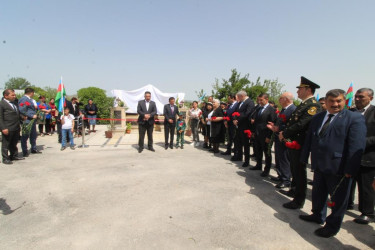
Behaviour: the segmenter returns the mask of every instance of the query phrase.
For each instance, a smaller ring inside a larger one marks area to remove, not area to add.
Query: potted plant
[[[132,133],[131,132],[132,125],[131,122],[127,122],[129,123],[126,123],[126,133],[128,134]]]
[[[107,126],[108,130],[106,131],[105,132],[105,137],[108,138],[112,138],[112,133],[115,128],[114,123],[112,120],[111,120],[109,124]]]

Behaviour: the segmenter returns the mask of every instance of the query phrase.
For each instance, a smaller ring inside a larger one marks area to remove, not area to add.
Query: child
[[[186,123],[184,119],[183,120],[183,115],[180,111],[179,116],[179,117],[176,123],[177,136],[177,140],[176,147],[177,148],[179,147],[179,143],[181,143],[181,149],[183,149],[184,141],[184,134],[186,127]]]
[[[61,132],[62,134],[62,144],[61,151],[63,151],[66,147],[66,139],[68,133],[70,140],[70,147],[73,151],[75,149],[74,144],[73,138],[74,124],[74,117],[73,115],[69,113],[69,109],[67,106],[64,110],[64,115],[61,116],[61,120],[62,128]]]

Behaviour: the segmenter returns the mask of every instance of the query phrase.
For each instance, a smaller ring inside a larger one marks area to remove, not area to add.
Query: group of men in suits
[[[36,146],[36,141],[37,135],[35,118],[37,118],[37,109],[36,102],[33,100],[34,92],[33,88],[26,88],[24,96],[17,100],[15,92],[13,89],[5,89],[3,92],[3,97],[0,103],[0,129],[2,133],[2,159],[3,163],[8,165],[13,164],[13,161],[22,160],[29,156],[29,153],[27,144],[29,139],[31,146],[31,153],[36,154],[41,153]],[[21,146],[23,155],[19,157],[17,144],[20,138],[21,128],[21,123],[27,128],[27,132],[22,131],[21,140]]]
[[[339,231],[344,214],[347,208],[352,180],[356,181],[359,186],[359,208],[361,215],[353,221],[364,224],[374,221],[374,191],[373,187],[375,172],[375,133],[374,129],[375,117],[375,107],[370,104],[373,97],[373,91],[367,88],[358,90],[355,97],[356,109],[352,110],[345,109],[345,91],[337,89],[327,92],[326,97],[319,102],[324,101],[324,109],[314,97],[315,90],[321,86],[301,76],[301,82],[297,89],[298,98],[303,101],[296,107],[293,103],[293,95],[287,91],[279,97],[279,102],[282,108],[280,112],[275,110],[269,103],[267,94],[260,94],[257,99],[257,106],[248,98],[246,92],[241,91],[236,94],[237,100],[231,102],[227,109],[227,114],[230,118],[226,125],[228,132],[228,141],[231,142],[233,133],[234,148],[229,144],[226,151],[221,154],[228,155],[233,151],[232,161],[242,161],[244,156],[243,167],[249,167],[249,157],[250,141],[253,141],[256,164],[251,170],[263,170],[260,176],[267,177],[271,166],[271,158],[270,149],[275,142],[275,168],[278,176],[272,178],[278,181],[276,187],[282,193],[294,199],[282,205],[288,209],[299,209],[303,207],[305,202],[307,189],[307,164],[311,154],[312,169],[314,173],[312,201],[313,207],[311,215],[301,215],[300,219],[326,225],[314,231],[316,235],[323,237],[331,237]],[[326,217],[327,199],[332,209],[332,213]],[[246,131],[251,129],[252,135],[251,140]],[[239,116],[232,117],[233,112],[238,112]],[[265,166],[261,167],[264,154]],[[231,133],[232,128],[235,132]]]

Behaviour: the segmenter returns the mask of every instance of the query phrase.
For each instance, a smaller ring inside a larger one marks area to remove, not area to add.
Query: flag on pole
[[[351,83],[348,90],[346,94],[346,107],[347,109],[351,108],[353,99],[353,84],[351,81]]]
[[[66,94],[63,82],[61,77],[57,91],[56,97],[55,100],[56,109],[57,109],[59,113],[63,113],[65,102],[66,97],[65,99]]]
[[[316,100],[319,100],[320,99],[319,92],[316,97]]]

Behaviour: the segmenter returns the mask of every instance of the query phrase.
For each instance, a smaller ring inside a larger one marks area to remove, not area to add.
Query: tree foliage
[[[229,94],[235,94],[241,90],[245,90],[248,94],[249,97],[255,101],[257,96],[262,93],[268,93],[270,97],[270,100],[277,101],[279,96],[282,92],[283,84],[279,83],[277,79],[275,80],[264,80],[262,83],[259,76],[256,81],[257,82],[252,82],[249,78],[249,74],[242,76],[236,69],[232,69],[230,79],[222,79],[221,82],[217,79],[213,85],[212,95],[216,98],[225,101]]]
[[[88,104],[88,100],[91,98],[96,105],[98,109],[98,114],[97,112],[98,117],[103,118],[109,118],[110,116],[110,108],[113,107],[114,99],[113,97],[107,97],[106,92],[105,90],[95,87],[89,87],[85,88],[82,88],[77,91],[79,101],[86,105]]]
[[[5,81],[4,88],[7,89],[24,89],[31,86],[31,83],[24,78],[20,77],[11,77],[6,83]]]

